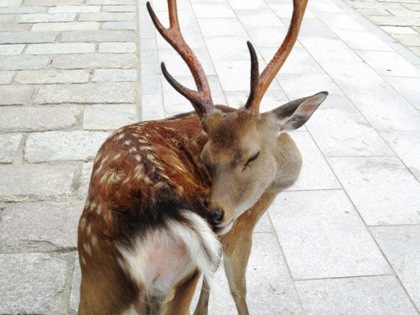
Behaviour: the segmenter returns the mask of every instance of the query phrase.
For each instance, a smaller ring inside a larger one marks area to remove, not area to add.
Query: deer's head
[[[294,7],[292,19],[286,37],[277,52],[262,73],[259,72],[258,59],[252,44],[248,42],[251,59],[251,89],[249,97],[245,105],[236,111],[225,113],[214,107],[207,78],[199,61],[182,36],[179,25],[175,0],[168,0],[170,27],[164,28],[148,3],[147,7],[154,23],[160,33],[182,57],[192,73],[197,87],[197,92],[186,87],[173,78],[162,62],[162,71],[166,79],[176,90],[190,101],[199,117],[209,139],[201,153],[202,160],[212,175],[212,192],[209,206],[215,213],[217,224],[216,232],[223,234],[228,232],[235,219],[252,206],[275,181],[282,177],[278,166],[278,155],[283,153],[279,152],[278,141],[281,134],[301,127],[311,116],[327,96],[328,92],[321,92],[311,96],[292,101],[268,112],[260,113],[259,108],[263,96],[290,53],[297,38],[306,6],[308,0],[294,0]],[[290,179],[286,175],[284,187]],[[300,168],[295,172],[299,173]]]

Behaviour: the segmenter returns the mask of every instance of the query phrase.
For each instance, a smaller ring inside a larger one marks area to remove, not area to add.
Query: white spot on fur
[[[83,246],[83,248],[88,255],[91,256],[92,254],[92,249],[90,244],[89,243],[85,243]]]

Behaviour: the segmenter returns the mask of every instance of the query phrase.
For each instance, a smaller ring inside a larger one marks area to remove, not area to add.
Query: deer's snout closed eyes
[[[298,35],[308,0],[293,0],[294,7],[292,19],[285,39],[265,69],[260,74],[256,50],[248,41],[248,47],[251,57],[251,90],[247,101],[241,109],[235,109],[213,103],[207,78],[199,61],[182,36],[175,0],[168,0],[169,28],[164,27],[149,4],[147,8],[158,31],[186,62],[194,78],[197,91],[189,89],[174,79],[162,63],[162,73],[170,84],[191,103],[195,111],[159,121],[141,122],[120,128],[105,141],[95,158],[87,200],[80,220],[78,234],[78,250],[82,275],[79,314],[115,315],[120,314],[154,314],[179,315],[188,314],[190,305],[200,274],[204,275],[203,286],[195,314],[207,314],[209,291],[223,252],[224,265],[230,288],[239,314],[248,314],[246,299],[245,273],[251,247],[252,232],[258,220],[270,205],[276,194],[293,184],[298,178],[302,161],[297,147],[287,132],[301,127],[311,116],[327,96],[327,92],[322,92],[290,102],[265,113],[259,113],[260,103],[266,91],[290,53]]]

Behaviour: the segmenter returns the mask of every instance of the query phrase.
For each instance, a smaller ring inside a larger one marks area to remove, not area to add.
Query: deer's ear
[[[306,123],[319,106],[326,98],[328,96],[328,92],[321,92],[314,95],[292,101],[277,108],[270,112],[269,115],[275,120],[280,132],[286,132],[291,131],[297,129]]]

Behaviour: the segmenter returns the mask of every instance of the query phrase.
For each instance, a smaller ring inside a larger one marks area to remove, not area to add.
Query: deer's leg
[[[209,301],[210,289],[208,284],[204,277],[203,279],[201,291],[200,294],[198,302],[196,308],[194,312],[194,315],[207,315],[208,313],[208,305]]]
[[[249,314],[246,299],[246,271],[252,245],[252,234],[255,226],[259,219],[271,204],[277,192],[269,191],[264,194],[255,205],[238,218],[231,231],[222,237],[222,241],[223,247],[225,272],[227,277],[231,293],[235,302],[239,314],[244,315]]]
[[[189,310],[190,306],[200,275],[197,269],[189,275],[180,283],[176,285],[174,289],[170,294],[170,295],[163,304],[161,310],[161,315],[175,315],[173,314],[181,315],[185,315],[189,314]]]

